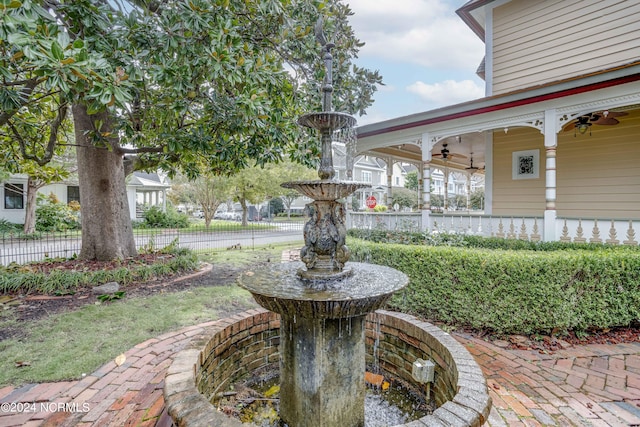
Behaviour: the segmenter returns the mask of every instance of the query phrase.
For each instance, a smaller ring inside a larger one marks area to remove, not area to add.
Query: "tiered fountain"
[[[315,200],[306,206],[310,219],[304,227],[305,244],[301,251],[301,262],[285,263],[243,274],[239,284],[251,292],[258,303],[268,310],[258,309],[212,322],[176,355],[165,377],[164,396],[167,410],[177,426],[202,427],[243,427],[239,420],[229,417],[212,405],[220,395],[225,395],[239,381],[258,372],[274,372],[279,368],[280,388],[279,417],[289,427],[361,427],[365,425],[365,356],[383,373],[395,376],[419,390],[426,390],[427,402],[430,391],[437,409],[432,413],[406,425],[437,426],[447,425],[480,426],[487,420],[491,402],[482,372],[469,353],[450,336],[437,328],[412,316],[376,310],[382,306],[394,292],[406,286],[408,278],[402,273],[387,267],[349,262],[349,251],[345,243],[345,207],[339,200],[368,185],[334,180],[331,144],[334,131],[354,126],[354,118],[346,114],[331,111],[332,71],[331,43],[326,43],[320,30],[327,74],[323,87],[323,111],[304,115],[297,121],[300,125],[319,130],[321,135],[322,151],[319,180],[283,183]],[[423,371],[425,360],[435,360],[435,372]]]
[[[283,187],[295,189],[315,201],[305,206],[310,218],[304,228],[305,245],[300,252],[302,263],[287,263],[242,276],[240,286],[250,291],[261,306],[281,315],[280,354],[280,417],[290,427],[334,426],[357,427],[364,425],[365,373],[365,331],[364,324],[366,315],[382,306],[394,292],[406,286],[408,279],[404,274],[386,267],[359,263],[348,263],[349,251],[345,243],[345,205],[339,200],[368,184],[336,181],[332,158],[332,138],[334,131],[355,126],[355,119],[347,114],[332,111],[332,42],[323,45],[326,74],[323,86],[323,111],[303,115],[298,121],[299,125],[319,130],[321,135],[321,161],[318,173],[320,180],[284,183]]]

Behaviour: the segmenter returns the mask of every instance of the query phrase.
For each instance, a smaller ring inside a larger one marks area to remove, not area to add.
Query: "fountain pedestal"
[[[347,426],[359,427],[364,426],[364,403],[365,395],[364,380],[365,362],[364,323],[365,315],[347,319],[326,319],[300,318],[294,319],[281,318],[281,362],[280,417],[286,424],[306,427]]]
[[[348,263],[350,274],[337,279],[325,280],[304,280],[297,272],[303,267],[302,263],[287,263],[242,275],[239,281],[240,286],[250,291],[258,303],[265,308],[281,315],[280,340],[280,418],[291,427],[362,427],[364,423],[364,408],[365,386],[364,382],[365,354],[364,320],[367,314],[381,307],[394,292],[405,287],[408,282],[407,276],[388,267],[358,263]]]

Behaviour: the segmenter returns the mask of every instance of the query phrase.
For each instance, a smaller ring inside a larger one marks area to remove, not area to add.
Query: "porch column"
[[[556,160],[557,136],[556,109],[545,110],[544,134],[545,156],[546,160],[545,165],[545,201],[546,203],[544,215],[544,222],[543,241],[553,241],[557,240],[556,229],[556,220],[557,216],[556,205]]]
[[[466,207],[467,211],[471,211],[471,202],[470,198],[471,190],[471,180],[472,174],[467,172],[466,177]]]
[[[394,162],[392,158],[385,159],[387,169],[387,190],[386,199],[387,197],[386,205],[390,211],[393,206],[393,198],[392,191],[393,179],[392,181],[393,175],[393,166]]]
[[[449,169],[445,165],[444,174],[444,192],[443,209],[443,213],[446,213],[448,209],[448,195],[449,197],[448,190],[448,186],[450,175]]]
[[[422,196],[421,210],[422,220],[422,230],[431,231],[430,216],[430,188],[431,184],[430,175],[430,162],[432,158],[431,153],[432,145],[429,139],[429,134],[425,132],[422,136],[421,152],[422,156],[422,182],[421,187],[419,184]]]
[[[424,187],[424,181],[423,183],[422,178],[424,175],[424,163],[421,162],[418,166],[418,210],[422,211],[422,190]]]
[[[356,146],[355,148],[356,140],[349,140],[345,145],[345,151],[346,181],[354,181],[353,172],[355,161],[355,154]],[[347,219],[348,229],[351,225],[351,217],[350,213],[353,209],[353,200],[354,194],[347,195],[347,207],[346,205],[347,213]]]

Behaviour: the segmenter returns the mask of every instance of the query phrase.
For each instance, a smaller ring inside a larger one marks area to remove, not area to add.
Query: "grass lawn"
[[[130,297],[101,304],[88,304],[73,311],[47,316],[32,322],[18,322],[15,314],[9,308],[0,313],[0,328],[19,327],[24,334],[0,341],[0,387],[11,384],[16,385],[32,382],[41,382],[77,379],[84,374],[89,374],[105,363],[139,343],[172,330],[224,317],[230,314],[257,306],[250,294],[234,284],[220,285],[211,282],[208,286],[195,286],[183,291],[157,293],[143,297]],[[254,250],[209,252],[202,255],[203,261],[212,263],[218,271],[228,268],[232,270],[247,268],[258,262],[279,262],[283,249],[301,247],[290,243],[285,245],[274,245]]]

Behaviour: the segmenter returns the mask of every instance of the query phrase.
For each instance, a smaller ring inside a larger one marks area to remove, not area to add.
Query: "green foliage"
[[[269,204],[268,213],[270,212],[272,216],[275,216],[285,212],[285,207],[282,198],[278,197],[269,200]]]
[[[0,269],[0,293],[37,293],[62,295],[75,292],[78,287],[93,286],[104,283],[115,281],[123,285],[137,281],[166,277],[178,272],[194,270],[198,268],[198,261],[196,255],[185,249],[180,249],[175,252],[173,257],[168,257],[162,262],[149,265],[140,264],[133,267],[122,267],[110,270],[90,271],[78,271],[54,270],[47,274],[37,271],[37,264],[20,266],[14,265]]]
[[[55,232],[68,230],[72,230],[80,228],[77,212],[65,204],[59,202],[55,196],[52,194],[45,198],[39,196],[38,205],[36,208],[36,230],[43,232]]]
[[[589,245],[582,248],[571,246],[565,248],[548,246],[546,250],[489,249],[457,246],[437,246],[377,243],[354,240],[349,242],[353,260],[358,260],[391,266],[407,274],[410,279],[408,288],[394,296],[391,303],[395,308],[416,313],[427,318],[454,325],[493,331],[500,334],[526,334],[625,326],[640,319],[640,253],[637,248],[600,246],[597,250]]]
[[[485,205],[485,199],[484,190],[477,190],[473,192],[472,192],[470,196],[470,208],[473,210],[483,210]]]
[[[419,196],[416,190],[410,190],[406,188],[393,188],[392,196],[393,200],[393,205],[398,204],[400,208],[405,208],[416,209],[418,206],[418,198]]]
[[[0,233],[16,233],[21,231],[21,228],[19,224],[12,223],[8,221],[5,219],[0,219]]]
[[[388,208],[384,205],[376,205],[374,209],[372,210],[375,212],[386,212]]]
[[[409,189],[410,190],[417,191],[419,186],[418,170],[413,170],[415,171],[408,172],[405,177],[405,188]]]
[[[97,298],[100,302],[109,302],[115,300],[123,299],[125,296],[126,292],[124,291],[117,291],[117,292],[106,294],[99,295]]]
[[[555,241],[549,242],[538,242],[516,239],[507,239],[495,237],[486,237],[462,234],[434,233],[419,231],[406,231],[402,230],[394,231],[383,229],[351,229],[347,231],[349,236],[377,243],[399,243],[420,245],[443,246],[441,245],[451,246],[509,250],[553,251],[564,250],[586,250],[593,251],[606,250],[618,247],[594,243],[579,243]],[[640,251],[640,246],[626,247],[626,250],[635,250]]]
[[[156,205],[143,212],[144,226],[152,228],[185,228],[189,227],[189,219],[188,215],[176,211],[172,208],[167,208],[166,212]]]

